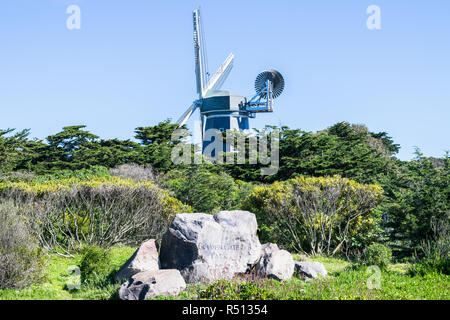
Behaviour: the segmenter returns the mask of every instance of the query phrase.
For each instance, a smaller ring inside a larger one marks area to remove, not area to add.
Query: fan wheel
[[[269,80],[271,81],[273,88],[273,97],[276,98],[281,95],[284,89],[284,81],[283,77],[280,72],[272,69],[270,70],[266,70],[260,73],[257,77],[255,81],[255,90],[262,98],[266,98],[267,95],[264,89],[266,85],[266,81]]]

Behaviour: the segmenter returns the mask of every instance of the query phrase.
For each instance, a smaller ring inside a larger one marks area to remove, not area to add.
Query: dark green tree
[[[285,127],[281,129],[280,154],[280,170],[277,179],[285,180],[295,175],[321,176],[328,175],[340,175],[364,183],[373,183],[377,181],[377,176],[384,174],[389,170],[393,152],[387,153],[383,143],[372,136],[364,126],[351,125],[343,121],[321,132],[311,133],[300,130],[292,130]]]
[[[29,129],[27,129],[14,133],[15,129],[0,130],[0,173],[7,173],[16,170],[25,164],[26,160],[31,156],[30,151],[31,145],[28,139],[29,133]]]
[[[271,176],[260,176],[261,164],[252,165],[248,164],[248,152],[246,156],[246,165],[225,165],[227,171],[235,178],[247,181],[257,181],[272,182],[276,180],[286,180],[298,175],[315,176],[338,175],[356,180],[363,183],[373,183],[377,181],[377,177],[387,173],[390,169],[394,154],[398,151],[398,147],[386,133],[374,134],[370,133],[365,126],[351,125],[343,121],[325,130],[315,133],[308,132],[298,129],[268,127],[264,133],[270,136],[270,132],[276,129],[280,132],[279,152],[280,164],[278,173]],[[258,132],[258,139],[263,132]]]
[[[450,211],[450,159],[447,153],[443,159],[442,166],[436,166],[432,160],[423,156],[420,151],[416,149],[416,159],[408,162],[398,161],[394,170],[380,181],[387,195],[381,207],[385,214],[385,228],[388,233],[390,246],[393,247],[397,256],[410,256],[414,251],[418,252],[423,241],[434,238],[432,222],[448,224],[447,218]]]
[[[99,137],[86,130],[82,130],[87,126],[83,125],[78,125],[72,126],[63,127],[64,130],[54,135],[51,135],[46,138],[48,145],[43,151],[43,155],[45,159],[45,163],[42,169],[46,171],[66,169],[72,169],[72,170],[85,168],[89,166],[89,162],[84,159],[77,156],[78,151],[79,152],[83,153],[84,149],[90,149],[96,142]]]
[[[139,160],[140,164],[152,165],[155,171],[160,172],[166,172],[176,166],[172,163],[171,156],[172,150],[175,145],[179,143],[184,143],[181,137],[175,141],[172,141],[172,134],[179,126],[176,124],[170,123],[170,119],[159,123],[155,126],[141,127],[136,128],[135,133],[136,133],[135,138],[139,140],[142,146],[141,153]]]

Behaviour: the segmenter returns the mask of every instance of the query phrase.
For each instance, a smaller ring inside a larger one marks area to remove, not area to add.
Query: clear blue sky
[[[210,70],[212,74],[231,51],[236,55],[234,68],[223,88],[247,96],[252,96],[254,79],[259,72],[267,68],[277,69],[284,75],[286,83],[285,93],[276,101],[274,114],[260,114],[250,125],[259,128],[266,124],[284,125],[309,131],[321,130],[339,121],[366,124],[371,131],[387,131],[402,148],[398,158],[412,159],[413,146],[418,146],[426,156],[441,156],[449,149],[450,87],[450,1],[374,0],[255,1],[245,0],[209,1],[93,0],[1,0],[0,8],[0,128],[31,128],[31,135],[42,139],[68,125],[86,124],[90,131],[104,138],[131,138],[135,127],[151,125],[168,118],[177,119],[195,98],[191,11],[201,4],[205,27]],[[366,28],[366,8],[373,3],[381,8],[382,30],[371,31]],[[66,29],[67,8],[71,3],[81,7],[81,30]]]

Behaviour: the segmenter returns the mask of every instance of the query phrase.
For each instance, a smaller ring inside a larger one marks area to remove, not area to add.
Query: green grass
[[[345,260],[333,257],[319,256],[313,256],[309,257],[303,255],[293,254],[293,256],[294,260],[303,261],[313,261],[322,263],[327,271],[328,274],[331,275],[343,270],[351,265],[351,263]]]
[[[0,290],[0,299],[5,300],[70,300],[75,299],[102,300],[114,298],[120,284],[111,284],[101,287],[96,287],[82,284],[80,290],[68,290],[66,285],[74,279],[73,275],[69,274],[68,270],[70,266],[80,266],[81,259],[81,255],[77,254],[72,258],[68,258],[49,253],[46,258],[45,277],[42,283],[34,284],[29,287],[22,289],[10,289]],[[133,253],[136,248],[124,247],[111,247],[112,263],[111,269],[117,271]]]
[[[369,277],[374,273],[368,272],[367,267],[362,266],[360,267],[352,267],[337,273],[332,276],[305,284],[304,291],[301,296],[307,299],[321,299],[382,300],[406,300],[439,299],[446,300],[450,299],[450,276],[436,274],[424,277],[412,277],[407,275],[403,272],[393,271],[389,269],[380,273],[380,289],[369,289],[367,283]]]
[[[297,278],[282,282],[271,280],[258,280],[255,285],[242,285],[242,281],[218,282],[209,287],[216,289],[216,295],[205,297],[205,299],[237,299],[248,298],[249,292],[256,296],[264,295],[268,299],[291,300],[450,300],[450,276],[439,274],[428,275],[424,277],[418,276],[412,277],[406,274],[409,264],[393,264],[380,273],[380,289],[369,289],[367,285],[368,278],[372,275],[365,266],[352,266],[349,262],[336,258],[318,256],[310,258],[295,256],[294,259],[316,261],[323,263],[328,272],[328,276],[323,278],[305,282]],[[178,296],[159,297],[155,299],[175,299],[188,300],[201,298],[201,294],[207,290],[208,285],[188,285],[187,289]]]
[[[385,271],[381,273],[380,289],[370,289],[366,286],[369,275],[365,272],[367,268],[363,267],[355,270],[347,270],[325,278],[304,282],[297,277],[285,282],[280,282],[273,280],[264,280],[257,282],[256,288],[247,286],[242,287],[238,281],[227,284],[226,288],[222,283],[215,283],[213,288],[218,289],[219,293],[215,295],[205,297],[205,299],[241,299],[248,296],[248,291],[253,290],[254,296],[263,291],[267,299],[288,300],[450,300],[450,277],[445,275],[436,275],[424,277],[412,277],[397,272]],[[204,285],[191,285],[177,297],[160,297],[156,299],[199,299],[201,292],[208,288]]]
[[[201,298],[206,299],[237,299],[259,297],[267,299],[323,300],[374,299],[393,300],[404,299],[414,300],[427,299],[450,300],[450,276],[439,274],[431,274],[424,276],[411,276],[407,274],[408,264],[392,264],[380,274],[380,289],[368,289],[367,280],[371,275],[364,266],[353,266],[347,261],[336,258],[318,256],[312,257],[298,256],[294,255],[294,259],[316,261],[323,263],[328,272],[328,276],[323,278],[305,282],[297,278],[282,282],[271,280],[260,280],[242,285],[242,281],[222,282],[215,284],[215,294],[208,296],[207,292],[208,286],[204,284],[188,285],[187,289],[177,296],[159,297],[155,299],[172,299],[193,300]],[[60,300],[81,299],[96,300],[115,299],[120,283],[111,283],[100,286],[82,284],[80,290],[67,291],[66,285],[70,279],[68,268],[73,265],[80,266],[81,256],[76,254],[74,258],[67,258],[55,255],[49,255],[46,264],[45,280],[41,283],[32,285],[28,288],[0,290],[0,299],[23,299]],[[133,253],[136,248],[124,247],[113,247],[111,251],[113,272],[117,271],[120,267]]]

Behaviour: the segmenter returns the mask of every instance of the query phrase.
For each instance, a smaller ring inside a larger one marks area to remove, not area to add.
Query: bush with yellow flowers
[[[26,215],[32,226],[35,235],[39,240],[42,246],[52,251],[67,253],[83,245],[95,245],[107,247],[117,244],[137,244],[146,239],[153,238],[160,238],[176,213],[187,212],[192,212],[191,208],[169,195],[167,191],[159,187],[153,181],[142,181],[138,182],[128,179],[106,176],[89,179],[72,178],[24,182],[12,182],[8,181],[0,183],[0,195],[1,201],[12,201],[21,208],[22,215]]]
[[[378,185],[370,184],[361,184],[355,181],[338,176],[328,177],[300,177],[282,182],[276,182],[269,186],[256,186],[253,191],[243,202],[243,209],[254,212],[257,216],[261,241],[275,242],[291,250],[304,253],[332,255],[340,251],[354,249],[355,244],[364,246],[364,241],[371,242],[370,236],[377,227],[380,216],[376,206],[380,202],[383,192],[382,188]]]

